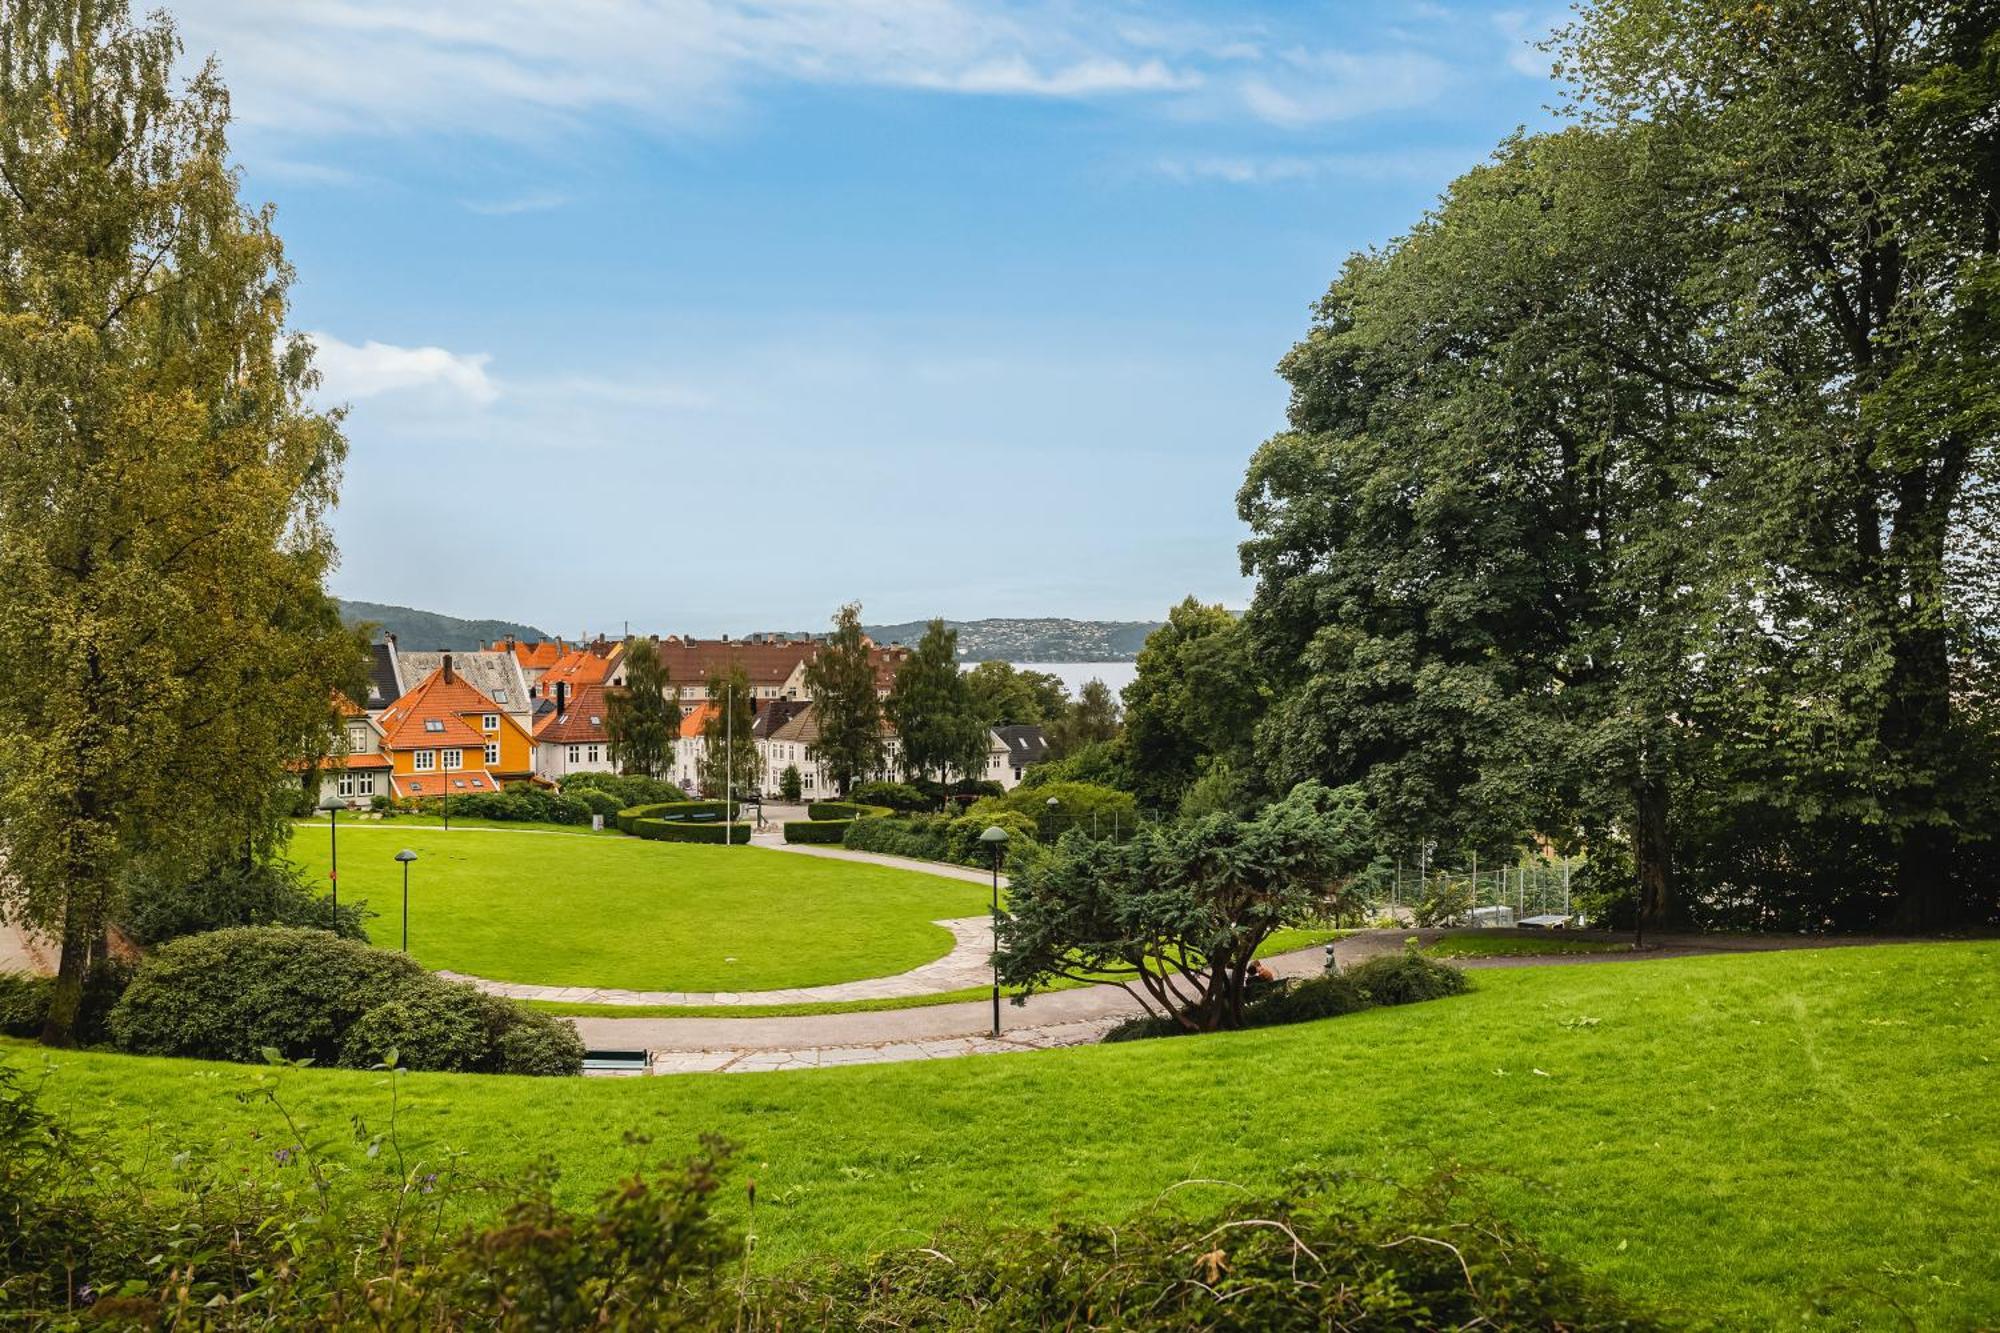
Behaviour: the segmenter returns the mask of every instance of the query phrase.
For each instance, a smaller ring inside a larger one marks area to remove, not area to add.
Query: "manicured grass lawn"
[[[570,825],[536,821],[503,821],[455,817],[449,822],[452,830],[487,829],[506,832],[529,831],[595,837],[624,837],[614,826],[601,831],[594,830],[588,825]],[[444,828],[442,816],[434,815],[402,814],[393,817],[377,819],[359,815],[344,815],[340,821],[341,831],[360,825],[413,828]],[[294,821],[295,836],[303,838],[317,837],[324,841],[328,838],[327,821],[323,818],[312,821]]]
[[[1440,958],[1532,957],[1631,952],[1632,942],[1573,936],[1547,931],[1517,933],[1510,931],[1473,929],[1446,935],[1424,947],[1423,953]]]
[[[986,911],[987,895],[978,885],[915,872],[753,848],[734,849],[615,838],[576,838],[529,832],[424,828],[395,821],[342,826],[339,837],[342,900],[365,899],[378,916],[368,923],[374,942],[392,948],[400,944],[401,874],[393,854],[405,846],[419,854],[411,873],[411,952],[424,965],[507,981],[646,990],[743,991],[817,985],[894,974],[943,956],[952,937],[933,921]],[[292,855],[323,885],[328,867],[324,827],[294,837]]]
[[[1692,1320],[1734,1327],[1969,1327],[1993,1322],[2000,1298],[2000,1002],[1992,986],[2000,943],[1854,948],[1480,972],[1471,995],[1278,1030],[1029,1054],[790,1073],[575,1082],[414,1074],[404,1085],[403,1130],[423,1150],[464,1147],[477,1174],[509,1176],[544,1152],[556,1158],[571,1198],[582,1198],[633,1167],[683,1155],[699,1131],[720,1130],[744,1146],[740,1179],[755,1177],[763,1262],[913,1243],[947,1220],[1045,1221],[1051,1213],[1116,1218],[1184,1179],[1267,1186],[1297,1164],[1411,1175],[1451,1159],[1488,1168],[1480,1188],[1540,1240],[1642,1299]],[[271,1111],[234,1095],[270,1073],[249,1068],[89,1054],[58,1054],[47,1094],[86,1122],[105,1122],[160,1170],[183,1147],[205,1163],[276,1173],[270,1153],[290,1141]],[[388,1099],[380,1074],[284,1072],[285,1097],[355,1173],[380,1173],[347,1131],[351,1114],[378,1120]],[[1174,1196],[1204,1207],[1228,1190],[1197,1185]],[[16,1044],[7,1055],[34,1066],[41,1052]]]

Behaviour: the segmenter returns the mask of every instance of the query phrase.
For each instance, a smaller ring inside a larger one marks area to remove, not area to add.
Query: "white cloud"
[[[1424,149],[1387,152],[1362,152],[1309,155],[1245,156],[1220,155],[1160,158],[1154,165],[1158,174],[1181,184],[1216,183],[1226,185],[1263,186],[1328,179],[1435,182],[1442,183],[1482,156],[1483,149]]]
[[[562,207],[569,201],[566,195],[552,191],[533,191],[522,195],[491,201],[462,200],[463,205],[468,211],[485,216],[507,216],[528,213],[551,211]]]
[[[1424,105],[1436,99],[1451,83],[1451,69],[1441,60],[1416,50],[1363,55],[1344,51],[1308,51],[1293,49],[1272,70],[1244,81],[1241,92],[1246,106],[1259,117],[1279,126],[1301,127]]]
[[[308,333],[315,347],[315,363],[322,376],[322,393],[330,399],[362,399],[384,395],[423,391],[464,400],[480,407],[493,403],[500,395],[500,385],[487,373],[489,355],[455,353],[439,346],[405,347],[370,340],[357,346],[325,333]]]
[[[1509,67],[1521,75],[1536,79],[1549,79],[1552,69],[1552,56],[1539,49],[1539,44],[1572,16],[1566,11],[1552,11],[1535,17],[1516,9],[1493,14],[1492,21],[1504,39],[1507,50],[1506,60]]]

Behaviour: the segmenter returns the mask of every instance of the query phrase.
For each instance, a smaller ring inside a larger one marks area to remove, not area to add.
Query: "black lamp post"
[[[337,877],[337,815],[345,807],[345,803],[337,797],[329,797],[322,802],[320,809],[329,814],[330,826],[330,864],[329,879],[331,887],[331,905],[335,915],[335,928],[337,929],[338,890]]]
[[[408,945],[409,867],[417,858],[417,854],[407,848],[395,854],[394,859],[402,865],[403,873],[402,926],[402,951],[407,955]]]
[[[987,827],[980,836],[979,841],[989,846],[992,854],[992,891],[991,914],[994,951],[992,955],[993,978],[992,983],[992,1034],[996,1039],[1001,1032],[997,929],[998,921],[998,879],[1000,865],[1009,836],[1004,828],[996,825]]]

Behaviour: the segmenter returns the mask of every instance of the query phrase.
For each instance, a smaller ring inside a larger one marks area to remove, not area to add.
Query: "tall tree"
[[[1068,692],[1059,676],[1014,666],[1004,661],[984,661],[965,673],[976,711],[988,727],[1016,724],[1027,725],[1049,722],[1061,716],[1068,706]]]
[[[838,791],[844,796],[856,781],[869,778],[883,770],[885,755],[881,706],[872,647],[861,628],[859,603],[844,605],[833,618],[833,631],[805,667],[805,685],[812,698],[819,735],[814,749]]]
[[[642,637],[629,640],[624,651],[625,684],[608,692],[605,726],[612,760],[626,773],[658,776],[672,765],[681,719],[680,692],[651,639]]]
[[[297,787],[286,761],[331,751],[338,732],[331,691],[358,674],[356,642],[329,612],[321,581],[335,554],[325,521],[345,453],[336,415],[310,411],[311,346],[285,330],[290,275],[268,211],[246,212],[227,161],[228,98],[211,62],[176,88],[177,36],[164,16],[134,26],[121,0],[27,0],[0,10],[0,458],[0,783],[5,865],[0,894],[7,916],[60,938],[59,969],[44,1039],[66,1043],[123,872],[145,864],[171,874],[281,847]]]
[[[762,791],[763,765],[754,734],[755,715],[747,672],[741,661],[732,661],[727,668],[711,673],[706,685],[713,710],[703,722],[701,755],[697,767],[698,782],[705,798],[718,799],[731,792],[736,800]]]
[[[1111,741],[1120,736],[1122,712],[1118,698],[1102,680],[1094,678],[1084,683],[1076,699],[1050,717],[1044,728],[1050,758],[1059,760],[1075,754],[1086,747]]]
[[[1209,757],[1240,760],[1264,701],[1260,671],[1238,618],[1219,605],[1204,605],[1191,596],[1170,610],[1166,623],[1149,635],[1139,655],[1136,677],[1124,690],[1126,741],[1143,802],[1157,809],[1173,809]]]
[[[920,775],[935,771],[942,783],[954,772],[962,777],[980,775],[986,758],[988,730],[979,713],[957,659],[957,634],[941,618],[931,620],[915,649],[898,668],[885,709],[898,733],[904,765]]]
[[[1793,773],[1837,778],[1801,783],[1796,818],[1840,801],[1893,839],[1899,923],[1934,926],[1967,908],[1953,864],[1965,821],[1961,700],[1954,697],[1951,666],[1979,632],[1958,618],[1969,604],[1952,593],[1953,554],[1966,501],[1996,469],[2000,390],[1991,371],[2000,339],[2000,11],[1987,0],[1785,0],[1747,7],[1728,0],[1602,0],[1584,6],[1559,41],[1587,124],[1614,127],[1661,125],[1685,144],[1684,200],[1670,222],[1721,237],[1723,250],[1699,275],[1726,314],[1715,332],[1742,371],[1730,381],[1745,405],[1740,524],[1764,568],[1744,593],[1740,636],[1766,668],[1744,673],[1728,714],[1749,732],[1757,718],[1828,718],[1827,725],[1764,727]]]

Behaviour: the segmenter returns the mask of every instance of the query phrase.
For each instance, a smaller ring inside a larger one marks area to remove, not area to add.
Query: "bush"
[[[0,972],[0,1035],[31,1038],[39,1035],[45,1023],[53,987],[53,979],[24,972]]]
[[[608,823],[614,821],[618,812],[630,804],[621,797],[610,792],[591,788],[582,788],[574,791],[564,791],[565,797],[580,802],[595,816],[600,816]]]
[[[351,902],[335,910],[329,900],[308,889],[297,867],[285,861],[218,867],[183,881],[152,874],[135,875],[126,885],[120,923],[133,940],[145,945],[233,926],[275,925],[316,927],[352,939],[365,939],[363,906]]]
[[[1251,1003],[1246,1010],[1246,1027],[1275,1026],[1341,1016],[1369,1008],[1374,1002],[1366,991],[1346,973],[1328,973],[1290,983]]]
[[[1031,854],[1030,849],[1037,846],[1038,833],[1032,818],[1009,810],[978,812],[973,812],[951,819],[945,828],[946,858],[962,864],[984,866],[991,865],[991,851],[979,840],[987,828],[996,826],[1005,829],[1009,835],[1004,865],[1013,866]]]
[[[865,804],[854,801],[822,801],[810,803],[808,807],[808,817],[813,820],[847,820],[885,817],[893,813],[888,807]]]
[[[925,791],[907,783],[887,782],[871,782],[858,785],[849,794],[850,802],[883,807],[898,813],[922,813],[936,810],[939,800]]]
[[[520,1025],[537,1030],[554,1019],[431,975],[406,957],[321,931],[282,927],[241,927],[184,937],[158,948],[141,964],[109,1018],[109,1030],[119,1048],[134,1053],[259,1062],[268,1048],[285,1058],[372,1065],[393,1045],[405,1067],[515,1072],[576,1072],[582,1066],[580,1041],[569,1069],[516,1069],[505,1061],[509,1032]]]
[[[459,793],[405,802],[400,808],[408,812],[438,816],[448,811],[451,818],[485,820],[497,822],[535,822],[565,825],[588,825],[591,821],[593,810],[581,800],[555,793],[525,782],[518,782],[497,793]]]
[[[808,821],[787,821],[782,825],[784,841],[789,844],[822,845],[843,845],[846,833],[856,824],[870,821],[848,820],[812,820]]]
[[[634,806],[684,801],[688,799],[686,792],[671,782],[641,775],[623,775],[608,773],[586,772],[568,775],[560,783],[563,794],[574,796],[593,791],[609,795],[619,803],[613,811]]]
[[[640,820],[651,820],[672,823],[722,822],[730,811],[724,801],[677,800],[630,807],[620,810],[616,817],[618,827],[629,834],[635,831],[633,826]]]
[[[642,818],[631,820],[628,828],[621,813],[621,826],[629,833],[642,839],[685,843],[747,846],[754,829],[747,823],[726,824],[721,822],[684,822],[672,819]]]
[[[798,803],[802,796],[802,776],[796,765],[791,764],[784,769],[779,782],[780,799],[788,803]]]
[[[72,1036],[79,1045],[101,1045],[109,1040],[107,1018],[129,984],[133,971],[132,964],[120,958],[99,958],[86,975],[79,1009]],[[54,978],[27,973],[0,973],[0,1035],[32,1038],[40,1036],[54,993]]]
[[[981,799],[966,814],[991,820],[1000,813],[1012,813],[1029,818],[1038,836],[1045,832],[1052,836],[1074,827],[1108,837],[1129,834],[1138,822],[1137,799],[1130,793],[1088,783],[1058,782],[1029,789],[1024,786],[1001,797]],[[1052,815],[1046,802],[1053,796],[1059,803]]]
[[[1415,909],[1415,923],[1423,928],[1463,924],[1475,906],[1475,895],[1470,881],[1440,877],[1426,884],[1423,896]]]
[[[469,984],[433,980],[436,984],[412,988],[368,1011],[350,1027],[343,1041],[341,1063],[356,1068],[371,1068],[395,1050],[399,1066],[413,1069],[537,1075],[564,1075],[580,1073],[584,1046],[572,1027],[552,1016],[527,1009],[502,998],[481,993]]]
[[[1376,957],[1349,969],[1341,975],[1376,1005],[1399,1005],[1460,994],[1468,990],[1468,979],[1460,969],[1424,956],[1411,947],[1400,953]]]
[[[951,820],[942,816],[920,816],[907,818],[886,818],[844,822],[843,845],[850,849],[935,861],[948,860],[946,830]]]

